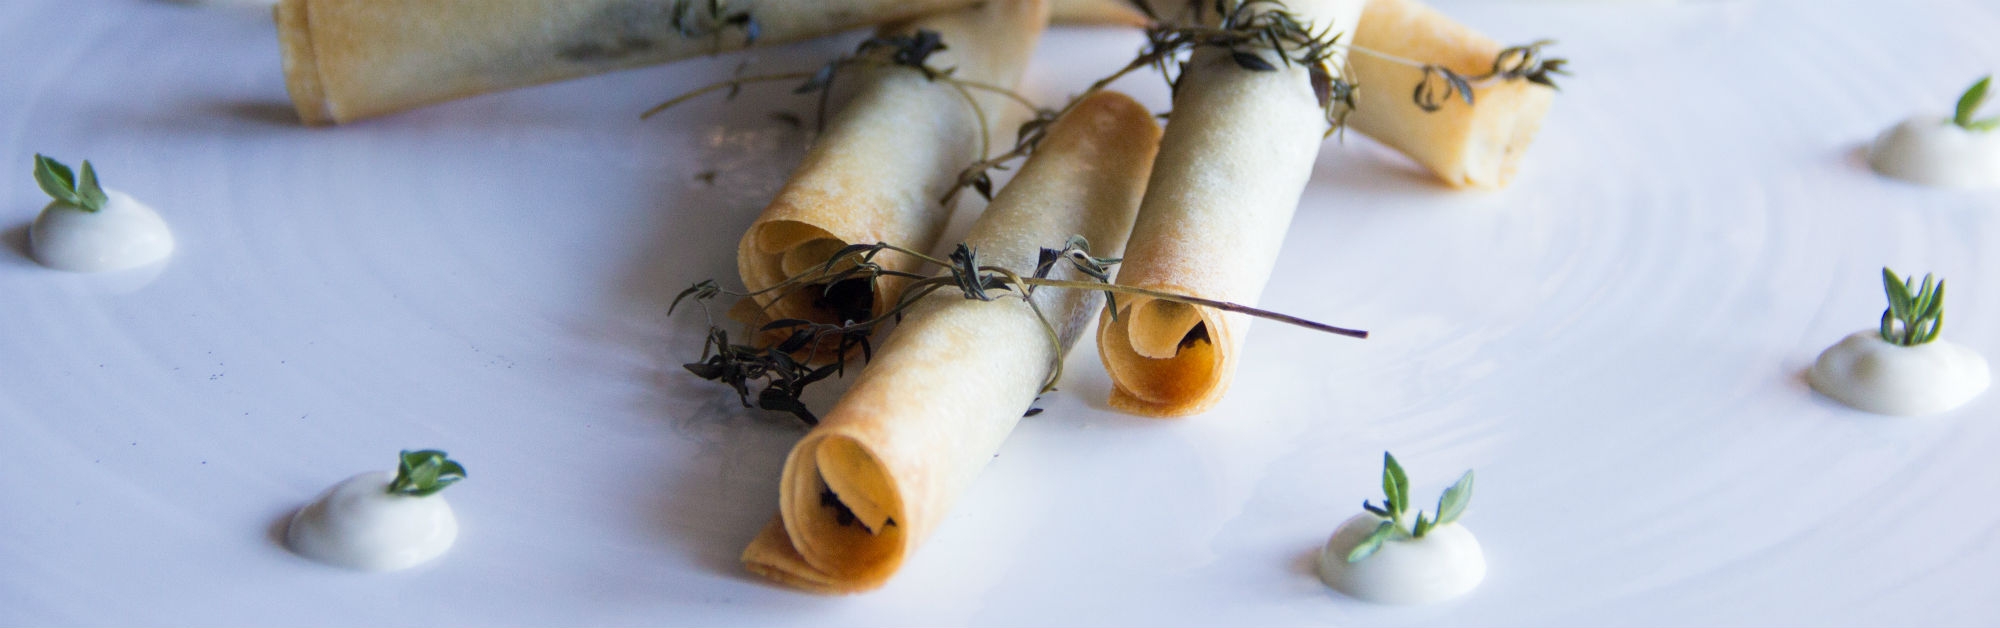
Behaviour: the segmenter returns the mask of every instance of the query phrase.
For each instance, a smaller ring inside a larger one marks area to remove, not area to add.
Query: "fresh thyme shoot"
[[[387,489],[389,493],[420,497],[431,495],[465,478],[467,473],[461,464],[448,458],[445,452],[437,450],[405,451],[401,452],[398,473]]]
[[[761,27],[747,11],[732,11],[728,0],[675,0],[671,8],[670,25],[682,36],[691,40],[707,38],[712,40],[715,51],[720,51],[723,31],[734,28],[743,34],[746,45],[755,43],[761,32]]]
[[[1456,522],[1463,514],[1471,496],[1474,484],[1474,473],[1469,469],[1450,487],[1440,497],[1434,518],[1430,518],[1420,509],[1409,528],[1405,530],[1403,522],[1411,501],[1408,476],[1392,454],[1385,452],[1382,483],[1385,495],[1381,508],[1365,501],[1362,508],[1384,520],[1345,558],[1350,563],[1361,561],[1373,555],[1388,541],[1402,539],[1420,539],[1436,528]]]
[[[1889,307],[1882,313],[1880,335],[1885,341],[1902,346],[1916,346],[1934,341],[1939,334],[1944,316],[1943,310],[1945,291],[1944,281],[1927,273],[1920,284],[1912,277],[1904,278],[1884,266],[1882,276]]]
[[[1984,132],[2000,127],[2000,116],[1977,120],[1973,117],[1984,103],[1987,98],[1992,76],[1987,75],[1970,86],[1961,96],[1956,105],[1952,123],[1966,130]]]
[[[858,352],[864,361],[872,359],[871,335],[880,327],[900,319],[915,303],[940,290],[952,290],[970,300],[1022,299],[1036,313],[1051,343],[1060,348],[1058,332],[1031,296],[1040,288],[1104,291],[1109,313],[1115,317],[1117,295],[1137,295],[1234,312],[1349,337],[1366,338],[1368,332],[1337,327],[1239,304],[1110,283],[1110,269],[1121,260],[1090,255],[1087,239],[1073,235],[1062,249],[1041,248],[1036,266],[1025,274],[1015,269],[980,263],[975,249],[961,243],[944,259],[886,243],[852,244],[836,252],[823,264],[763,290],[745,293],[725,291],[713,280],[702,281],[679,293],[668,308],[669,315],[686,299],[700,304],[710,323],[700,359],[683,366],[699,378],[725,383],[735,390],[744,406],[790,413],[809,426],[819,421],[799,398],[806,386],[844,372],[847,360]],[[707,302],[722,296],[745,298],[772,295],[774,303],[800,290],[817,289],[825,295],[850,282],[864,282],[873,289],[883,277],[909,281],[898,301],[879,314],[856,314],[837,324],[788,319],[773,321],[754,331],[753,336],[784,334],[776,343],[736,343],[715,323]],[[933,275],[887,269],[874,260],[885,252],[908,256],[944,272]],[[1041,392],[1051,391],[1062,376],[1061,350],[1057,350]],[[1054,270],[1068,267],[1088,280],[1070,280],[1051,277]],[[752,384],[763,383],[752,404]]]
[[[79,177],[67,165],[37,153],[34,176],[41,189],[56,200],[92,212],[100,211],[109,199],[102,188],[92,165],[88,160],[83,161]]]

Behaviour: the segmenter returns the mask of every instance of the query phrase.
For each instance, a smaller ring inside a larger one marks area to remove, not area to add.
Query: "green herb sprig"
[[[87,160],[82,162],[80,178],[65,164],[37,153],[34,176],[42,190],[56,200],[90,212],[100,211],[109,200],[102,188],[91,162]]]
[[[768,345],[734,343],[709,315],[709,331],[699,360],[683,366],[699,378],[725,383],[734,389],[745,407],[752,407],[751,385],[762,382],[754,407],[790,413],[809,426],[819,420],[799,398],[806,386],[844,372],[848,358],[858,351],[864,361],[872,359],[871,335],[879,328],[899,319],[918,301],[940,290],[953,290],[967,299],[987,301],[1016,297],[1025,301],[1039,318],[1050,342],[1058,348],[1041,392],[1051,391],[1063,372],[1059,334],[1032,296],[1040,288],[1104,291],[1111,316],[1116,316],[1116,295],[1137,295],[1234,312],[1344,336],[1366,338],[1367,332],[1328,325],[1239,304],[1110,283],[1110,269],[1121,260],[1091,255],[1087,239],[1073,235],[1062,249],[1041,248],[1035,268],[1025,273],[1001,266],[982,264],[973,248],[960,243],[945,259],[886,243],[848,245],[831,256],[824,264],[760,291],[742,293],[723,290],[714,280],[702,281],[681,292],[668,307],[669,315],[685,300],[694,300],[708,316],[708,302],[722,296],[745,298],[773,293],[774,303],[802,290],[819,290],[822,297],[860,282],[872,292],[883,277],[909,280],[899,300],[880,313],[869,316],[861,309],[838,325],[797,319],[775,320],[754,331],[760,334],[785,333],[785,339]],[[903,254],[944,272],[932,275],[887,269],[875,259],[885,253]],[[1087,280],[1070,280],[1051,277],[1053,271],[1067,266]]]
[[[405,451],[401,452],[398,473],[387,489],[387,493],[421,497],[434,494],[466,477],[466,470],[461,464],[448,458],[446,452],[435,450]]]
[[[1970,86],[1960,97],[1956,105],[1952,124],[1969,131],[1986,132],[2000,127],[2000,116],[1975,120],[1974,116],[1987,98],[1992,76],[1987,75]]]
[[[1944,281],[1927,273],[1920,284],[1913,277],[1903,278],[1885,266],[1882,272],[1883,283],[1889,306],[1882,314],[1879,333],[1885,341],[1902,346],[1916,346],[1934,341],[1939,335],[1944,317],[1943,309],[1945,292]]]
[[[1468,469],[1439,499],[1435,518],[1428,519],[1423,511],[1419,510],[1411,527],[1405,530],[1403,522],[1411,501],[1408,476],[1392,454],[1385,452],[1384,458],[1383,483],[1385,498],[1380,508],[1364,500],[1363,509],[1384,519],[1367,537],[1348,554],[1346,561],[1350,563],[1361,561],[1376,553],[1387,541],[1403,539],[1420,539],[1436,528],[1456,522],[1463,514],[1471,497],[1474,484],[1474,472]]]

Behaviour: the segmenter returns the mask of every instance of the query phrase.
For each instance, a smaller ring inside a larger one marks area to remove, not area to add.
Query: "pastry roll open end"
[[[971,300],[955,290],[940,290],[915,302],[840,400],[788,455],[780,484],[780,516],[742,555],[748,569],[785,585],[819,593],[851,593],[881,587],[942,521],[1033,403],[1056,366],[1103,305],[1102,292],[1041,287],[1031,294],[1033,307],[1015,293],[990,301]],[[1060,246],[1073,236],[1084,236],[1097,256],[1119,256],[1134,221],[1161,134],[1149,111],[1125,95],[1108,92],[1092,95],[1051,126],[1044,141],[973,226],[965,242],[985,264],[1012,269],[1034,269],[1042,247]],[[1076,280],[1080,274],[1063,266],[1052,271],[1052,278]]]
[[[1177,80],[1172,109],[1144,200],[1117,277],[1120,285],[1223,302],[1254,304],[1268,281],[1294,212],[1309,181],[1328,121],[1307,66],[1295,63],[1260,71],[1242,67],[1236,50],[1204,45],[1193,52]],[[1119,317],[1099,320],[1098,353],[1114,385],[1108,402],[1117,410],[1148,416],[1173,417],[1202,413],[1216,406],[1231,385],[1251,320],[1250,316],[1157,299],[1120,299]],[[1287,10],[1313,33],[1340,32],[1356,26],[1363,0],[1290,0],[1285,4],[1243,4],[1253,11]],[[1340,66],[1337,48],[1328,66]]]
[[[1454,187],[1499,188],[1510,182],[1553,101],[1555,89],[1523,80],[1502,80],[1475,87],[1471,106],[1454,96],[1443,100],[1440,110],[1425,113],[1413,100],[1412,91],[1427,78],[1421,68],[1358,51],[1348,57],[1358,83],[1357,107],[1347,121],[1352,128],[1402,152]],[[1368,0],[1353,40],[1356,47],[1422,63],[1436,64],[1468,77],[1490,72],[1503,45],[1415,0]]]
[[[942,202],[964,167],[984,157],[982,150],[1007,133],[987,131],[1001,128],[1013,105],[999,95],[956,88],[944,81],[934,81],[909,68],[864,68],[835,80],[860,84],[852,101],[834,116],[789,180],[739,242],[738,271],[747,289],[762,292],[822,265],[846,245],[885,242],[923,251],[936,244],[953,210]],[[1049,17],[1045,0],[1007,0],[885,27],[885,35],[924,29],[938,32],[945,46],[927,62],[933,67],[954,68],[953,78],[1011,88],[1017,82]],[[754,296],[769,320],[798,319],[830,324],[867,320],[897,302],[907,281],[886,277],[872,284],[864,278],[777,289]],[[875,260],[889,271],[912,271],[916,261],[892,252]]]
[[[1138,297],[1122,305],[1118,322],[1108,317],[1100,318],[1099,335],[1100,356],[1115,385],[1108,403],[1119,411],[1146,416],[1165,417],[1183,416],[1204,412],[1223,398],[1234,372],[1229,353],[1219,350],[1217,346],[1233,346],[1231,326],[1222,320],[1226,313],[1176,302]]]
[[[281,57],[288,93],[302,122],[309,126],[331,125],[336,122],[328,107],[313,47],[307,4],[302,0],[284,0],[273,6],[273,15],[279,34]]]

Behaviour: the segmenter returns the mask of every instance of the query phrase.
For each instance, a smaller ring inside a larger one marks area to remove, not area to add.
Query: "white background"
[[[1068,381],[1020,428],[934,537],[884,590],[833,599],[777,589],[743,572],[735,557],[773,513],[780,459],[801,432],[790,418],[739,409],[731,392],[680,371],[700,343],[700,316],[663,314],[672,294],[700,278],[734,279],[734,244],[810,140],[765,114],[811,108],[780,85],[638,121],[650,104],[732,72],[805,69],[853,45],[852,37],[492,95],[331,130],[298,127],[285,97],[273,30],[262,8],[120,1],[11,0],[0,11],[0,423],[0,624],[1976,624],[2000,621],[2000,398],[1990,394],[1947,416],[1902,420],[1852,412],[1808,391],[1800,374],[1822,347],[1878,321],[1881,265],[1950,278],[1948,337],[2000,358],[2000,261],[1979,244],[2000,238],[1996,193],[1924,189],[1871,176],[1856,152],[1874,133],[1913,113],[1946,113],[1961,88],[2000,65],[2000,9],[1988,2],[1445,3],[1451,13],[1506,42],[1555,37],[1575,70],[1514,187],[1496,194],[1447,191],[1394,153],[1357,135],[1326,144],[1263,306],[1375,332],[1364,342],[1258,323],[1229,399],[1202,417],[1160,422],[1106,410],[1107,381],[1088,342],[1071,356]],[[1396,451],[1427,501],[1467,467],[1480,474],[1467,525],[1480,535],[1492,567],[1486,584],[1460,601],[1429,607],[1375,607],[1331,593],[1310,574],[1310,556],[1335,526],[1376,494],[1381,451]],[[277,540],[285,516],[327,485],[421,447],[448,449],[472,474],[447,493],[465,526],[456,550],[429,567],[387,575],[344,572],[291,555]],[[29,177],[34,152],[95,163],[108,185],[152,202],[175,228],[181,250],[163,269],[94,276],[43,270],[24,257],[25,228],[45,199]],[[1123,62],[1140,43],[1132,33],[1063,31],[1046,38],[1026,89],[1052,103]],[[1156,78],[1121,84],[1164,109]]]

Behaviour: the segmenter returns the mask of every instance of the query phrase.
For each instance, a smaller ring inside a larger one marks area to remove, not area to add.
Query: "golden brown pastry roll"
[[[914,305],[831,412],[791,450],[780,482],[780,514],[746,550],[742,558],[751,571],[795,587],[823,593],[849,593],[880,587],[936,528],[1038,395],[1053,366],[1102,306],[1102,293],[1042,288],[1031,296],[1054,328],[1061,344],[1054,344],[1033,309],[1017,297],[978,302],[950,289],[931,294]],[[975,224],[966,242],[985,263],[1023,270],[1035,268],[1041,246],[1057,247],[1076,234],[1088,238],[1095,255],[1116,255],[1130,232],[1160,133],[1147,109],[1121,94],[1104,92],[1092,95],[1051,127],[1043,143]],[[1053,276],[1075,279],[1066,268]]]
[[[1413,159],[1455,188],[1499,188],[1511,179],[1556,95],[1555,89],[1521,80],[1493,80],[1474,86],[1474,105],[1454,98],[1440,98],[1441,109],[1431,113],[1415,105],[1414,91],[1424,80],[1423,64],[1437,64],[1466,77],[1489,73],[1503,46],[1417,0],[1369,0],[1358,25],[1337,29],[1353,35],[1341,39],[1362,49],[1347,55],[1354,84],[1361,87],[1347,125]],[[1063,0],[1056,5],[1056,18],[1094,22],[1145,22],[1130,0]],[[1168,21],[1187,9],[1185,0],[1147,0]]]
[[[712,12],[706,0],[283,0],[274,8],[287,85],[300,118],[309,125],[344,123],[462,97],[765,44],[784,43],[970,6],[978,0],[728,0]],[[1144,20],[1121,0],[1057,0],[1059,17],[1084,23],[1138,24]],[[748,40],[754,22],[755,42]]]
[[[951,207],[939,201],[956,186],[960,171],[984,157],[985,144],[1010,140],[1013,130],[999,121],[1014,104],[986,91],[964,91],[908,68],[857,69],[849,80],[860,80],[859,92],[827,125],[798,168],[739,242],[738,269],[745,286],[753,292],[769,288],[822,263],[847,244],[886,242],[920,251],[933,247],[951,214]],[[952,78],[1010,88],[1017,82],[1046,21],[1046,4],[1041,0],[995,0],[971,9],[929,17],[884,30],[893,33],[922,29],[938,32],[947,48],[931,56],[929,67],[956,68]],[[884,279],[872,291],[864,278],[757,295],[769,319],[802,319],[826,323],[861,320],[895,302],[901,282]],[[898,255],[879,260],[892,270],[909,270],[916,262]]]
[[[1360,50],[1349,57],[1358,86],[1357,107],[1347,122],[1354,129],[1404,153],[1454,187],[1502,187],[1511,179],[1553,100],[1555,89],[1523,80],[1490,81],[1475,87],[1473,105],[1456,98],[1442,98],[1440,110],[1427,113],[1414,102],[1413,92],[1425,79],[1423,70],[1406,61],[1439,65],[1465,76],[1488,74],[1503,46],[1416,0],[1368,0],[1353,42],[1357,47],[1397,57],[1402,60],[1380,58]]]
[[[1197,48],[1179,79],[1172,110],[1137,223],[1117,279],[1120,284],[1237,303],[1255,304],[1267,280],[1317,155],[1327,123],[1305,67],[1295,63],[1264,72],[1240,68],[1227,49]],[[1122,411],[1151,416],[1177,416],[1203,412],[1222,398],[1232,378],[1250,320],[1248,316],[1163,300],[1136,297],[1120,300],[1120,317],[1099,319],[1098,349],[1115,386],[1109,403]],[[1285,9],[1318,30],[1356,24],[1362,0],[1290,0]]]

